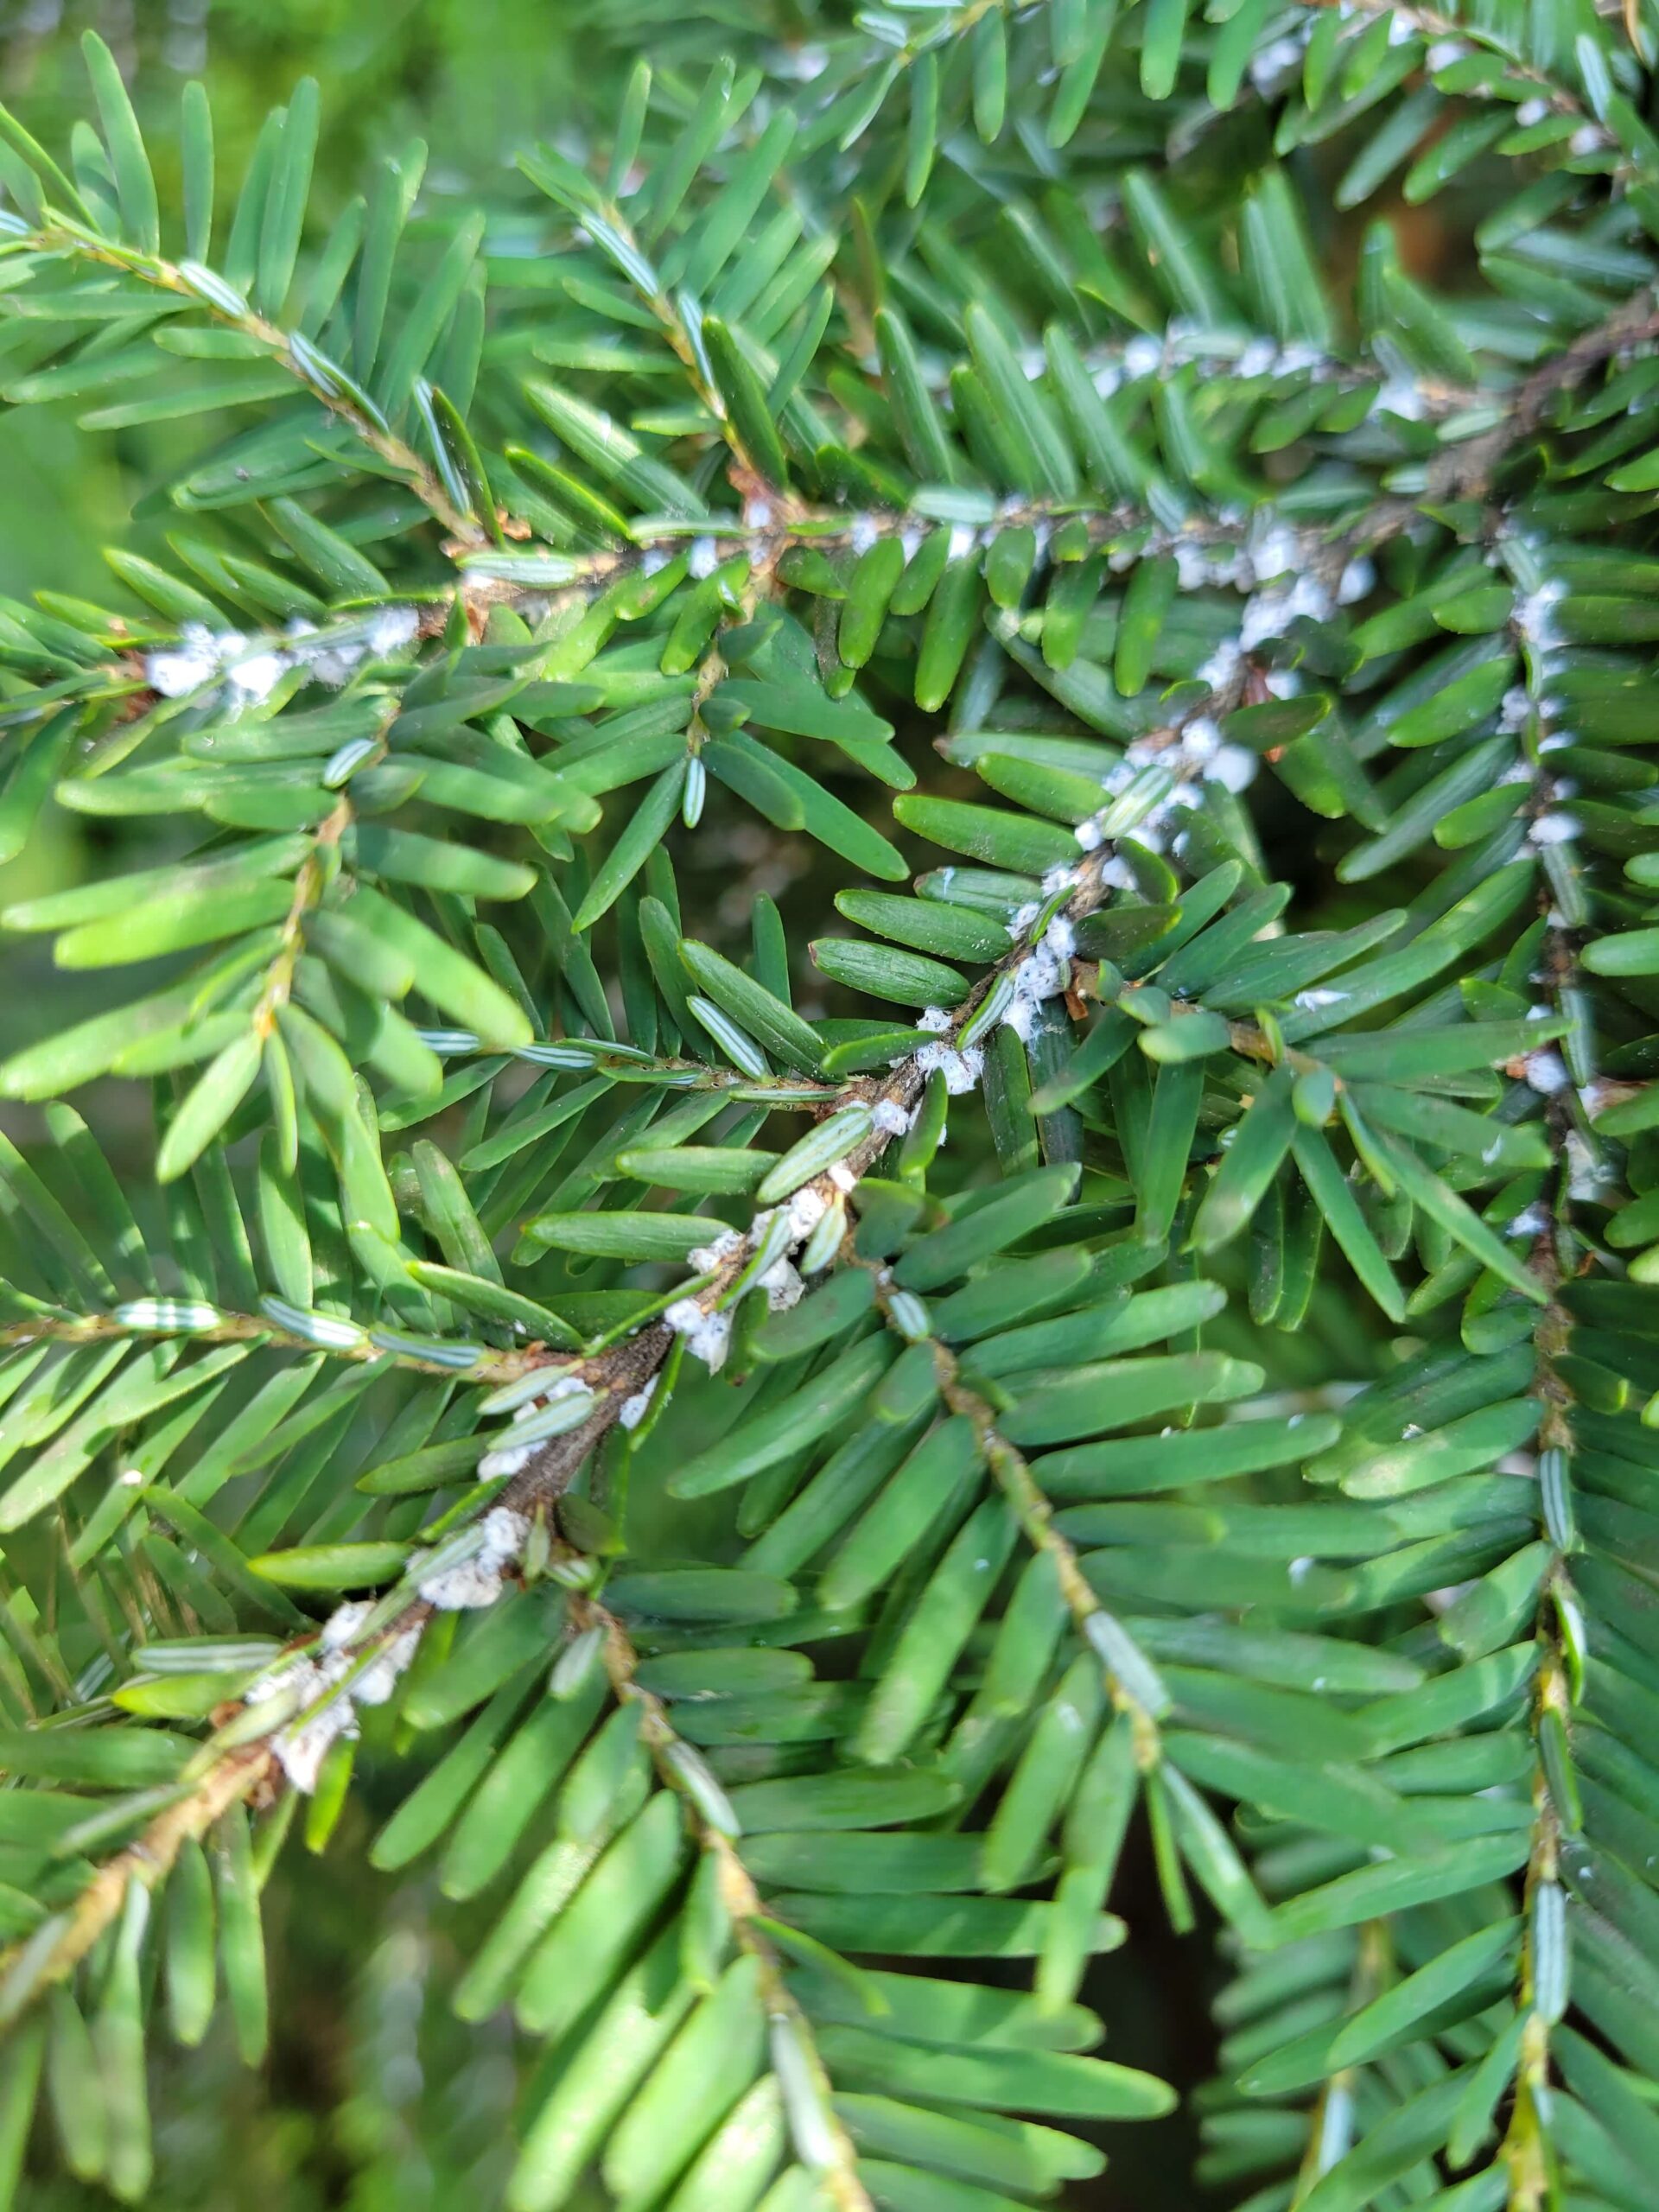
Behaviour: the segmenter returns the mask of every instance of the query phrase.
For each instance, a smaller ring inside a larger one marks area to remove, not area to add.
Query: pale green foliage
[[[1135,1933],[1109,1907],[1125,1840],[1146,1836],[1173,1924],[1213,1924],[1230,1969],[1201,2177],[1256,2212],[1643,2207],[1659,2145],[1659,1772],[1653,1761],[1659,1344],[1653,710],[1659,148],[1644,124],[1655,23],[1562,0],[1428,10],[971,0],[658,72],[476,208],[423,191],[420,155],[385,166],[326,232],[307,218],[322,99],[306,83],[271,119],[223,221],[206,103],[186,94],[182,209],[164,207],[114,62],[89,40],[93,111],[67,168],[1,118],[0,342],[9,402],[74,401],[87,435],[245,410],[168,478],[168,562],[111,551],[124,612],[54,595],[0,608],[0,850],[18,852],[46,805],[169,825],[181,856],[10,908],[68,969],[168,963],[0,1067],[48,1140],[2,1160],[0,1923],[0,2198],[32,2156],[149,2202],[145,2037],[197,2044],[220,2005],[251,2063],[268,2033],[258,1891],[291,1826],[323,1849],[361,1761],[408,1785],[372,1855],[490,1910],[452,1995],[467,2023],[510,2009],[528,2064],[510,2207],[991,2212],[1051,2197],[1099,2171],[1092,2126],[1160,2114],[1170,2091],[1095,2044],[1084,1973]],[[682,900],[690,855],[749,851],[832,856],[834,909],[748,895],[746,936]],[[154,1085],[156,1187],[125,1190],[65,1093],[100,1077]],[[1444,276],[1424,281],[1380,207],[1446,199]]]

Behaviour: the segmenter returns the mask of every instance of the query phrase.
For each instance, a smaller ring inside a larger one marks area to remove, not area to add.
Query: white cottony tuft
[[[721,1230],[709,1244],[694,1248],[689,1255],[689,1263],[696,1274],[713,1273],[727,1260],[743,1248],[745,1240],[741,1233],[728,1228]]]
[[[484,1516],[480,1548],[451,1566],[437,1569],[417,1585],[420,1598],[440,1610],[468,1610],[492,1605],[500,1594],[505,1571],[519,1557],[531,1528],[527,1517],[508,1508],[497,1506]]]
[[[1209,715],[1198,715],[1185,723],[1180,732],[1181,748],[1189,761],[1201,763],[1211,758],[1220,748],[1224,742],[1219,724]]]
[[[371,1600],[349,1600],[340,1605],[323,1624],[319,1639],[321,1649],[326,1652],[333,1652],[348,1645],[374,1610]]]
[[[366,640],[370,652],[377,658],[387,656],[411,642],[418,632],[418,617],[415,609],[406,606],[395,606],[382,609],[372,619]]]
[[[808,1184],[798,1191],[785,1202],[785,1211],[788,1223],[791,1246],[802,1243],[811,1235],[828,1211],[828,1203],[816,1189]]]
[[[805,1288],[801,1275],[788,1258],[785,1257],[777,1261],[757,1277],[757,1286],[766,1293],[769,1311],[785,1311],[799,1302]]]
[[[480,1479],[489,1480],[517,1474],[531,1461],[538,1448],[535,1442],[522,1445],[504,1446],[486,1452],[479,1461],[477,1473]]]
[[[1535,590],[1519,596],[1514,608],[1514,624],[1522,639],[1536,651],[1542,652],[1553,650],[1563,642],[1554,611],[1565,594],[1566,586],[1558,580],[1548,580]]]
[[[1572,1080],[1560,1053],[1550,1046],[1529,1052],[1524,1060],[1525,1079],[1530,1088],[1541,1095],[1552,1095],[1567,1087]]]
[[[274,652],[265,652],[251,656],[232,664],[228,672],[230,683],[234,690],[257,702],[263,702],[275,688],[288,665],[283,656]]]
[[[664,1312],[663,1321],[671,1331],[685,1338],[689,1352],[704,1362],[711,1372],[717,1371],[726,1358],[731,1334],[731,1318],[723,1312],[706,1313],[695,1298],[677,1300]]]
[[[937,1042],[920,1048],[915,1056],[914,1065],[923,1076],[942,1071],[948,1095],[963,1095],[975,1090],[983,1069],[983,1051],[979,1046],[969,1046],[959,1051]]]
[[[1205,684],[1212,690],[1223,690],[1235,680],[1242,664],[1243,653],[1237,639],[1223,639],[1197,671],[1197,680]]]
[[[626,1430],[632,1431],[639,1426],[651,1405],[660,1375],[654,1372],[640,1389],[623,1402],[618,1414],[619,1424]]]
[[[1230,792],[1240,793],[1255,780],[1260,766],[1259,757],[1244,747],[1224,743],[1202,767],[1205,780],[1219,782]]]
[[[349,1694],[355,1705],[373,1707],[386,1704],[395,1692],[397,1680],[411,1663],[420,1642],[421,1630],[416,1625],[389,1639],[349,1685]]]
[[[1409,376],[1399,375],[1389,378],[1380,389],[1374,404],[1377,410],[1391,413],[1402,421],[1421,421],[1426,411],[1424,396],[1416,383]]]
[[[1341,573],[1336,593],[1337,602],[1341,605],[1348,605],[1364,599],[1376,588],[1376,573],[1375,563],[1368,557],[1361,556],[1349,562]]]
[[[149,654],[145,662],[146,682],[164,696],[173,698],[187,696],[217,677],[219,664],[210,632],[201,625],[187,626],[177,649]]]

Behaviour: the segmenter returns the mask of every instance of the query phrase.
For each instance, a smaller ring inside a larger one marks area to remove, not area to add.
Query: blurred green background
[[[498,2204],[512,2156],[512,2120],[534,2065],[504,2020],[464,2031],[448,2018],[445,1995],[477,1929],[416,1873],[393,1883],[367,1868],[367,1841],[410,1784],[388,1762],[363,1761],[359,1788],[322,1860],[290,1841],[267,1892],[276,2041],[267,2069],[249,2076],[222,2039],[182,2059],[156,2042],[156,2212],[417,2212]],[[526,141],[565,131],[638,51],[714,40],[719,4],[691,21],[650,0],[7,0],[0,9],[0,97],[54,149],[86,105],[79,34],[94,26],[121,59],[151,147],[165,208],[175,203],[178,96],[188,77],[201,76],[213,97],[220,187],[232,191],[263,116],[303,73],[320,79],[325,111],[314,205],[325,223],[353,194],[372,158],[421,137],[429,144],[428,200],[489,188]],[[130,514],[178,451],[201,444],[199,423],[107,435],[80,433],[67,405],[0,410],[0,594],[25,597],[43,588],[115,599],[99,548],[116,540],[158,550],[166,520],[133,524]],[[1109,2052],[1191,2088],[1209,2070],[1210,1934],[1170,1937],[1148,1867],[1130,1859],[1116,1904],[1136,1928],[1135,1951],[1102,1962],[1088,1996],[1109,2020]],[[48,807],[29,849],[0,872],[0,906],[110,868],[151,862],[168,849],[165,824],[131,825],[150,843],[135,851],[130,832]],[[1067,2198],[1067,2212],[1156,2212],[1191,2202],[1192,2122],[1185,2115],[1153,2128],[1115,2131],[1108,2176]],[[45,938],[4,945],[0,1050],[71,1017],[65,995],[98,987],[52,969]],[[82,1100],[121,1163],[137,1171],[149,1147],[141,1086],[122,1086]],[[24,2183],[27,2212],[77,2212],[108,2202],[100,2192],[44,2175]],[[746,866],[771,889],[798,891],[798,849],[764,840]],[[36,1132],[31,1115],[7,1113],[8,1126],[25,1142]],[[752,0],[737,0],[727,20],[753,28]]]

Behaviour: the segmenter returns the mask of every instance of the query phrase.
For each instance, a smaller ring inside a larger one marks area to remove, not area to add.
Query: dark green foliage
[[[804,50],[689,15],[610,99],[473,204],[390,163],[327,229],[308,214],[324,96],[302,81],[226,193],[204,101],[187,94],[176,212],[105,48],[67,164],[1,116],[0,343],[9,403],[72,404],[89,435],[213,416],[144,493],[162,545],[111,550],[111,607],[55,592],[0,606],[0,850],[67,809],[104,825],[109,865],[4,913],[104,993],[0,1065],[26,1143],[1,1140],[0,2202],[33,2158],[134,2203],[156,2201],[146,2037],[195,2048],[218,2011],[249,2064],[271,2034],[260,1894],[278,1851],[346,1849],[364,1795],[397,1799],[366,1852],[468,1916],[453,2010],[514,2040],[524,2088],[493,2186],[513,2212],[612,2202],[631,2212],[1000,2212],[1093,2177],[1096,2133],[1173,2103],[1080,2002],[1092,1960],[1127,1942],[1119,1859],[1144,1852],[1173,1929],[1210,1930],[1227,1966],[1198,2179],[1255,2212],[1641,2207],[1659,2145],[1659,1794],[1649,1713],[1659,1672],[1659,1183],[1651,656],[1659,147],[1644,120],[1659,17],[1565,0],[1417,9],[976,3],[868,15]],[[88,1124],[148,1085],[155,1174],[129,1187]],[[1434,270],[1400,213],[1446,193]],[[594,49],[656,44],[624,9]]]

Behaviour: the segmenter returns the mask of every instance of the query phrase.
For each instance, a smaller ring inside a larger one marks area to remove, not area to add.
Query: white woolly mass
[[[1014,994],[1001,1016],[1001,1026],[1012,1028],[1022,1041],[1030,1041],[1041,1004],[1065,991],[1070,982],[1070,964],[1076,938],[1069,921],[1057,916],[1046,931],[1044,939],[1010,972]],[[952,1088],[949,1066],[945,1069],[947,1089]]]
[[[828,1179],[836,1189],[844,1195],[849,1194],[856,1187],[857,1178],[855,1173],[844,1160],[833,1164],[827,1171]],[[936,1047],[924,1047],[924,1051],[939,1049]]]
[[[1202,548],[1190,540],[1178,540],[1173,549],[1177,569],[1177,582],[1181,592],[1191,592],[1203,588],[1210,580],[1210,564]]]
[[[1246,747],[1233,744],[1223,744],[1211,758],[1203,764],[1202,773],[1205,780],[1218,782],[1230,792],[1240,793],[1253,782],[1259,771],[1259,757]]]
[[[1551,579],[1517,599],[1514,612],[1514,625],[1524,641],[1538,652],[1548,652],[1564,643],[1554,611],[1566,593],[1566,586],[1558,580]]]
[[[1538,817],[1531,824],[1528,834],[1530,842],[1540,847],[1567,842],[1580,834],[1580,825],[1576,817],[1567,812],[1551,811]]]
[[[357,1707],[385,1704],[413,1658],[422,1634],[417,1624],[387,1640],[350,1682],[346,1682],[359,1657],[348,1648],[374,1610],[371,1600],[342,1603],[325,1624],[318,1638],[318,1658],[304,1657],[250,1684],[243,1701],[254,1707],[275,1698],[298,1697],[302,1716],[276,1734],[271,1747],[289,1783],[304,1795],[314,1793],[324,1758],[336,1738],[358,1737]]]
[[[420,1597],[439,1610],[467,1610],[491,1605],[500,1596],[504,1573],[518,1557],[531,1529],[528,1518],[505,1507],[495,1507],[483,1517],[483,1547],[471,1557],[429,1576],[417,1586]]]
[[[411,606],[393,606],[379,610],[370,622],[367,641],[370,653],[376,658],[385,657],[412,642],[418,632],[418,615]]]
[[[828,1203],[817,1191],[809,1185],[796,1192],[785,1203],[785,1209],[792,1244],[803,1242],[811,1234],[828,1211]]]
[[[1527,1054],[1524,1060],[1525,1079],[1529,1087],[1541,1095],[1550,1096],[1569,1086],[1571,1077],[1562,1057],[1554,1047],[1545,1047]]]
[[[1248,549],[1250,566],[1257,586],[1269,584],[1276,578],[1298,572],[1304,558],[1302,543],[1298,532],[1281,521],[1268,519],[1264,525],[1252,531]]]
[[[1503,695],[1500,705],[1498,729],[1500,734],[1515,734],[1524,729],[1532,709],[1531,696],[1524,686],[1511,686]]]
[[[955,1096],[971,1092],[979,1081],[983,1068],[983,1051],[979,1046],[970,1046],[960,1051],[936,1041],[918,1049],[913,1064],[925,1077],[937,1071],[943,1072],[947,1093]]]
[[[307,1796],[315,1792],[324,1758],[336,1738],[354,1739],[359,1732],[353,1705],[342,1693],[330,1699],[303,1722],[283,1731],[273,1743],[274,1753],[292,1786]],[[315,1694],[321,1694],[321,1681]]]
[[[220,666],[219,643],[203,624],[185,625],[177,649],[150,653],[145,662],[146,681],[165,697],[184,697],[216,677]],[[245,641],[239,633],[224,633],[226,639],[232,638],[238,651]]]
[[[232,664],[228,671],[230,683],[233,690],[256,702],[263,702],[275,688],[288,665],[282,655],[267,651],[257,653]]]
[[[662,1317],[665,1325],[675,1333],[685,1337],[688,1351],[715,1372],[723,1365],[729,1345],[732,1325],[730,1315],[722,1312],[705,1312],[696,1298],[685,1298],[671,1304]]]
[[[757,1277],[758,1287],[766,1293],[769,1311],[787,1311],[799,1302],[804,1290],[804,1279],[786,1255],[777,1261]]]
[[[1244,609],[1239,636],[1240,647],[1247,653],[1277,634],[1281,626],[1280,611],[1285,601],[1280,594],[1260,593],[1248,601]]]
[[[925,1008],[913,1026],[925,1032],[938,1033],[944,1032],[950,1028],[951,1017],[944,1009],[931,1006]]]
[[[890,1136],[903,1135],[911,1126],[911,1117],[905,1108],[893,1100],[883,1097],[875,1101],[872,1108],[873,1126],[878,1131]]]
[[[289,671],[302,669],[310,679],[334,687],[345,683],[365,657],[383,657],[409,644],[418,632],[418,615],[411,607],[385,607],[367,620],[322,632],[299,618],[288,625],[283,646],[253,642],[238,631],[213,632],[201,623],[184,625],[177,646],[148,654],[144,664],[146,681],[165,698],[186,697],[222,680],[227,686],[226,706],[233,714],[250,703],[263,703]]]
[[[405,1630],[387,1642],[349,1686],[348,1694],[355,1706],[376,1707],[390,1702],[399,1678],[411,1662],[419,1644],[421,1631],[417,1625]]]
[[[866,512],[855,517],[849,527],[849,549],[861,556],[877,543],[879,533],[874,518]]]
[[[1336,592],[1338,605],[1347,605],[1363,600],[1376,588],[1376,573],[1375,563],[1368,557],[1361,556],[1349,562],[1341,573]]]
[[[1233,364],[1234,374],[1243,378],[1252,378],[1274,374],[1280,365],[1279,356],[1272,340],[1265,338],[1255,338],[1248,342]]]
[[[640,1389],[624,1401],[619,1411],[618,1419],[620,1426],[629,1432],[636,1429],[643,1420],[652,1402],[660,1376],[659,1370],[652,1374]]]
[[[1224,741],[1219,726],[1214,719],[1207,715],[1198,715],[1186,723],[1180,732],[1181,751],[1188,760],[1201,763],[1213,756],[1221,747]]]
[[[1300,616],[1318,621],[1326,620],[1333,608],[1332,594],[1316,575],[1304,573],[1287,588],[1282,582],[1269,589],[1260,590],[1246,603],[1240,631],[1240,645],[1245,652],[1280,635]]]
[[[741,1232],[728,1228],[722,1230],[709,1244],[694,1248],[689,1255],[689,1263],[696,1273],[703,1274],[715,1271],[744,1246],[745,1239]]]
[[[1376,410],[1390,413],[1403,421],[1421,421],[1426,411],[1424,397],[1416,383],[1409,376],[1399,375],[1388,378],[1380,389],[1373,404]]]
[[[342,1602],[323,1624],[319,1638],[319,1648],[326,1653],[336,1651],[349,1644],[372,1612],[374,1605],[370,1599]]]
[[[715,542],[711,537],[699,537],[692,542],[687,555],[688,574],[696,581],[706,580],[712,574],[718,564],[718,553]]]
[[[534,1442],[518,1446],[505,1446],[487,1452],[478,1462],[477,1477],[483,1481],[516,1475],[530,1462],[539,1447]]]

